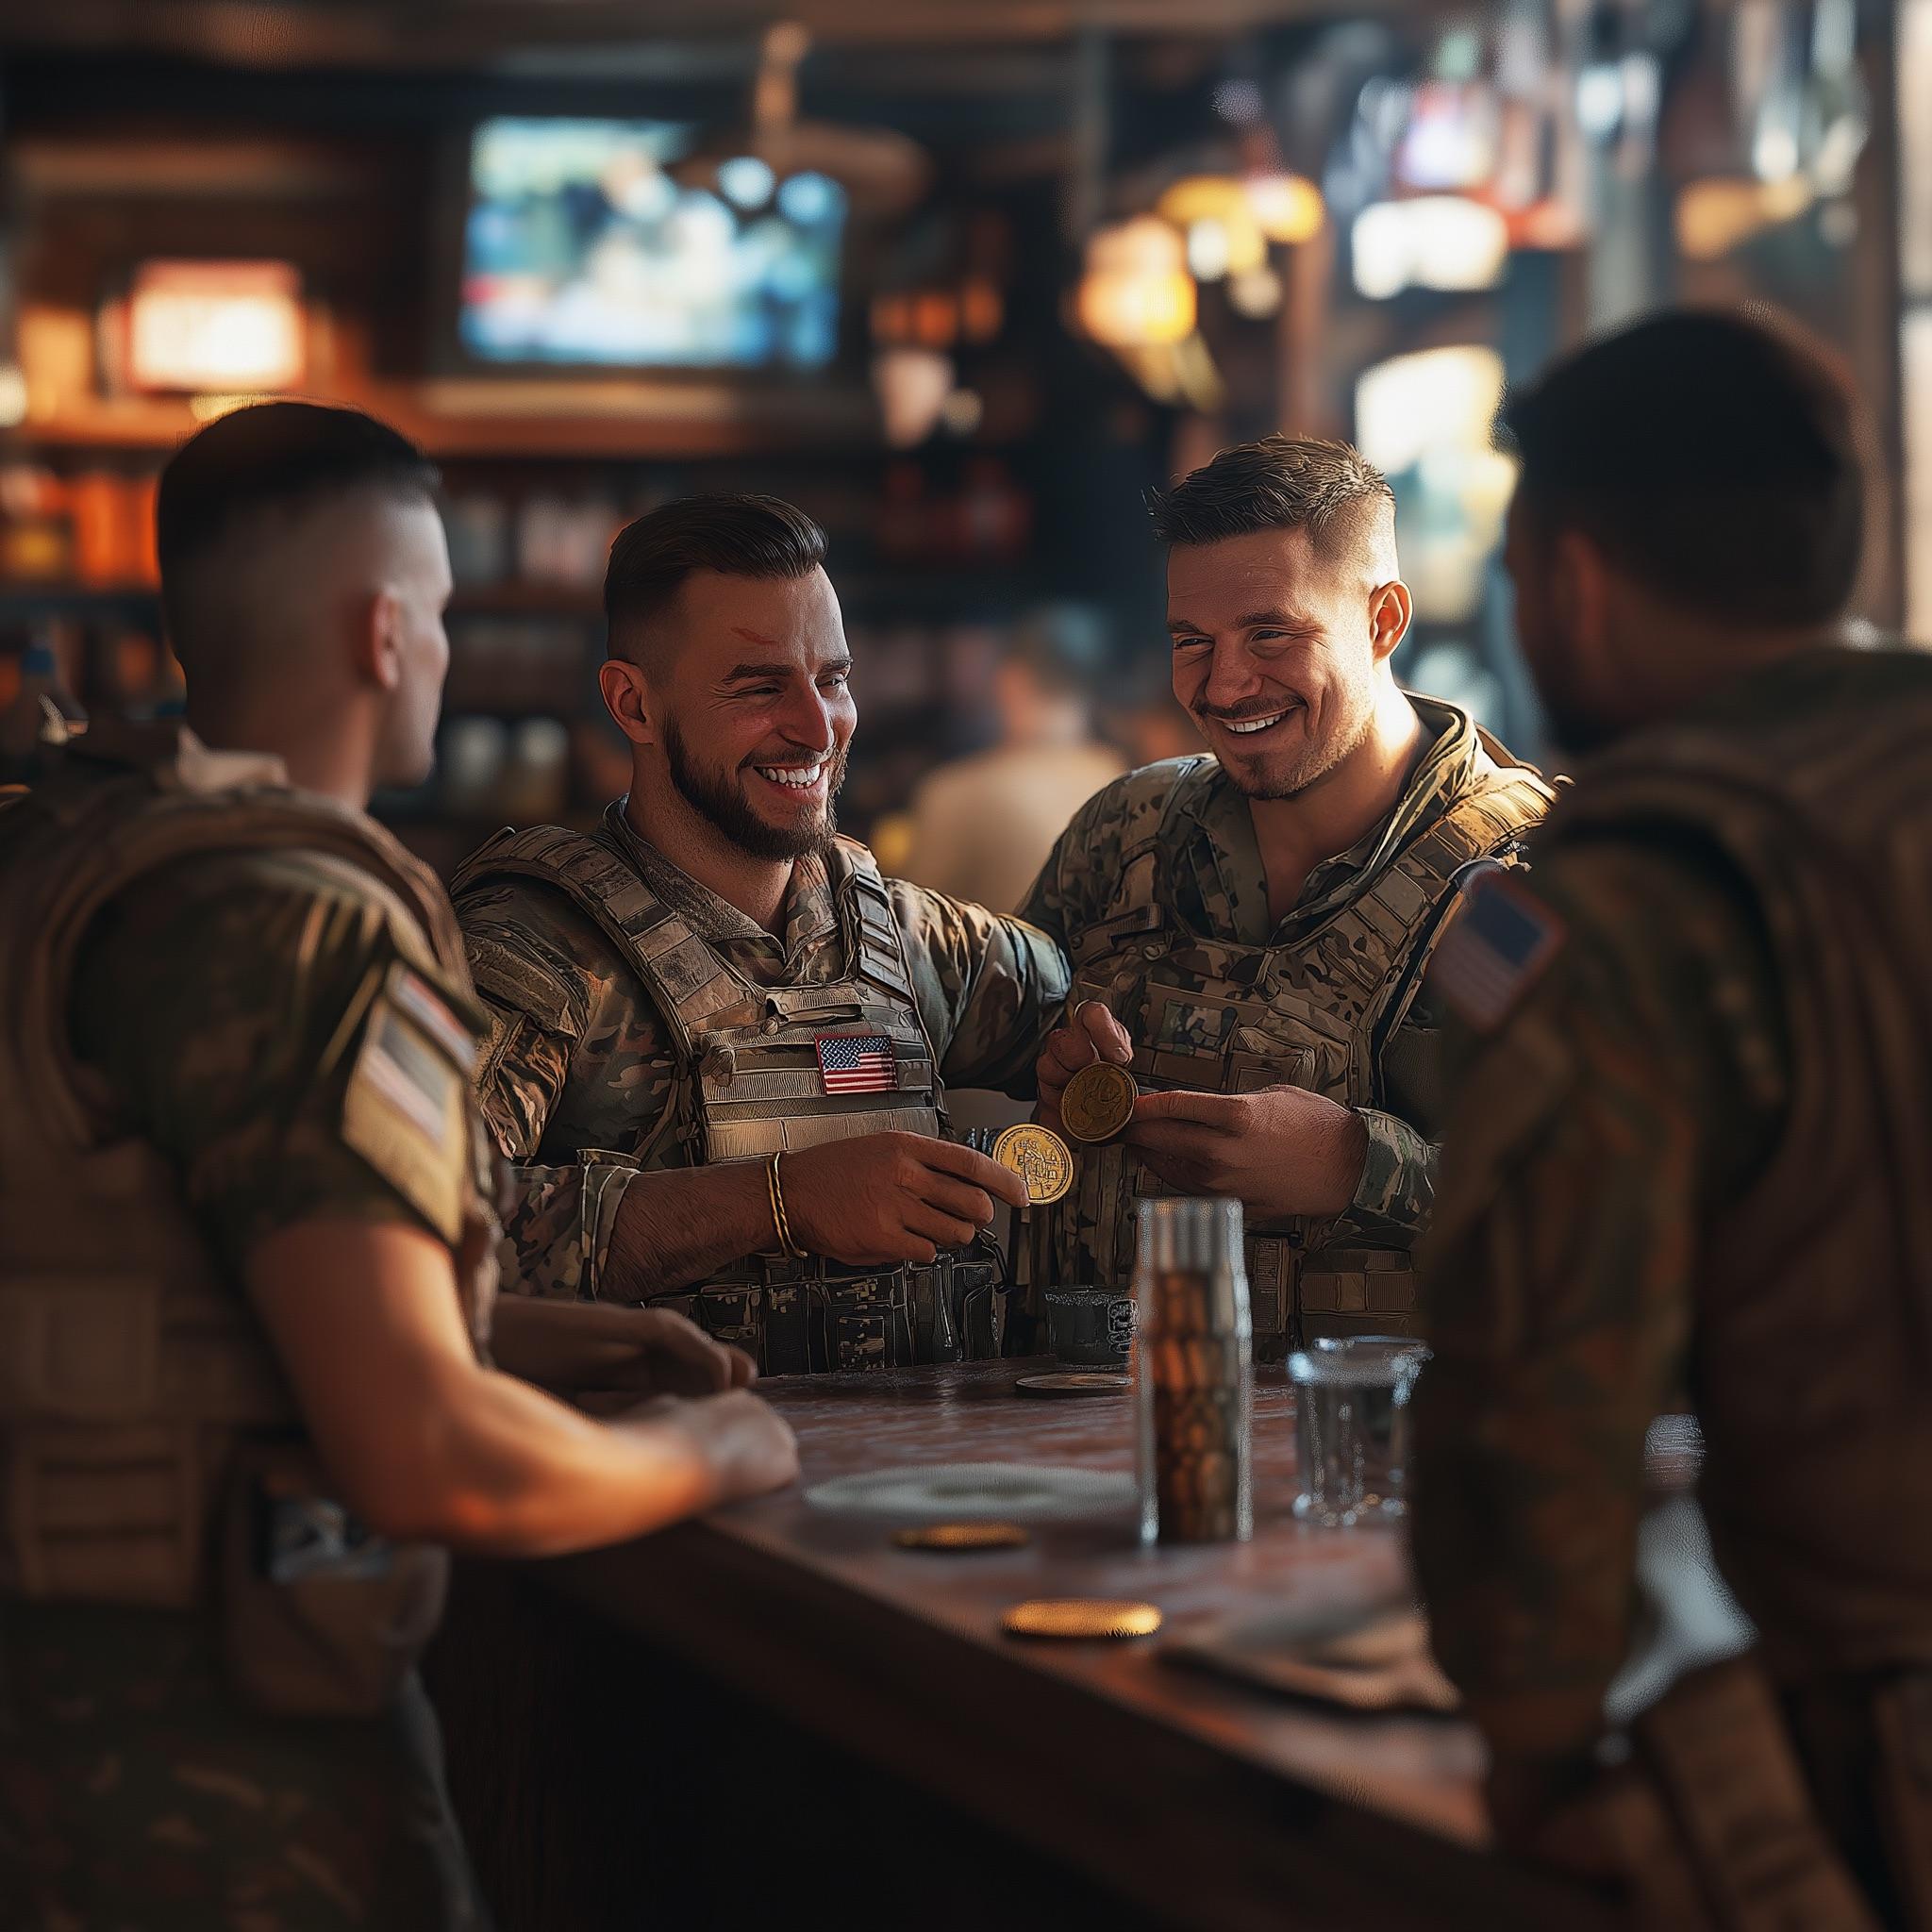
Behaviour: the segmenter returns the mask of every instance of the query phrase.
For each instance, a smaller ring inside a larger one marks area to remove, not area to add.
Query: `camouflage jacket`
[[[1253,947],[1293,945],[1350,904],[1389,858],[1429,827],[1469,788],[1483,755],[1477,731],[1465,713],[1433,699],[1411,696],[1434,742],[1424,754],[1394,810],[1357,843],[1313,869],[1294,908],[1280,921],[1271,921],[1265,873],[1246,799],[1210,758],[1201,763],[1174,819],[1181,843],[1166,856],[1174,922],[1185,933]],[[1425,991],[1383,1047],[1381,1060],[1389,1108],[1357,1108],[1368,1133],[1368,1155],[1353,1206],[1334,1230],[1335,1237],[1407,1248],[1426,1224],[1433,1197],[1441,1088],[1438,1071],[1438,1016]],[[1167,768],[1158,767],[1124,778],[1097,795],[1075,816],[1020,910],[1023,917],[1049,933],[1072,955],[1086,932],[1108,914],[1121,867],[1125,808],[1132,791]]]
[[[317,1925],[451,1928],[479,1924],[458,1840],[439,1790],[433,1724],[415,1684],[382,1720],[309,1724],[259,1716],[234,1693],[215,1614],[0,1598],[0,1924],[245,1924],[268,1932]],[[376,885],[292,848],[205,852],[143,874],[108,903],[78,942],[69,1004],[73,1050],[104,1119],[162,1151],[217,1265],[233,1275],[263,1238],[302,1222],[340,1218],[403,1224],[447,1241],[443,1206],[467,1184],[472,1144],[453,1124],[467,1116],[461,1074],[431,1054],[389,1055],[381,1094],[372,1094],[372,1044],[384,989],[408,971]],[[454,983],[419,989],[454,1028],[469,1009],[466,989]],[[27,809],[0,813],[0,873]],[[381,1144],[355,1131],[375,1100],[388,1109]],[[10,929],[0,940],[8,949],[40,943],[42,936]],[[159,1478],[137,1468],[134,1492]]]
[[[1629,741],[1590,767],[1534,843],[1534,877],[1476,897],[1440,955],[1432,981],[1451,1005],[1457,1082],[1434,1227],[1423,1252],[1424,1303],[1434,1357],[1417,1389],[1412,1542],[1441,1657],[1517,1790],[1546,1790],[1590,1753],[1606,1725],[1605,1697],[1641,1628],[1638,1532],[1646,1509],[1644,1435],[1655,1415],[1691,1402],[1707,1443],[1699,1494],[1720,1572],[1757,1627],[1765,1664],[1784,1681],[1932,1659],[1932,1567],[1923,1538],[1897,1533],[1932,1507],[1932,1431],[1924,1396],[1932,1282],[1921,1211],[1932,1131],[1924,1085],[1932,965],[1924,853],[1932,848],[1932,661],[1916,653],[1831,650],[1758,672],[1678,724]]]
[[[682,1071],[665,1024],[627,960],[562,892],[532,878],[484,880],[458,891],[458,908],[476,983],[493,1021],[479,1079],[484,1115],[515,1174],[507,1227],[518,1254],[523,1292],[591,1298],[607,1291],[602,1276],[620,1201],[642,1171],[689,1165],[676,1096]],[[1058,1018],[1068,985],[1062,955],[1034,927],[898,880],[887,885],[909,965],[921,1018],[947,1083],[1028,1093],[1040,1041]],[[631,828],[619,801],[608,810],[597,836],[753,984],[798,987],[830,982],[846,967],[830,860],[814,855],[797,861],[778,934],[769,933],[665,859]]]

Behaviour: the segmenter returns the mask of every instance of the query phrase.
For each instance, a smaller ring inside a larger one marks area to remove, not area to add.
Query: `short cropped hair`
[[[1521,459],[1518,493],[1533,529],[1574,528],[1591,538],[1620,569],[1664,600],[1710,615],[1790,628],[1824,623],[1842,614],[1855,587],[1863,546],[1865,506],[1856,411],[1849,386],[1821,353],[1787,327],[1711,309],[1665,312],[1584,347],[1504,406],[1498,441]]]
[[[1262,531],[1306,529],[1317,552],[1331,558],[1364,541],[1375,517],[1393,512],[1394,496],[1384,475],[1349,444],[1334,441],[1291,438],[1278,433],[1223,450],[1168,491],[1152,493],[1150,507],[1156,538],[1166,545],[1202,545]]]
[[[767,494],[717,492],[691,496],[668,503],[638,519],[619,533],[610,549],[604,595],[610,655],[634,659],[640,634],[667,613],[688,578],[700,570],[758,580],[798,579],[810,575],[824,561],[826,546],[824,532],[812,519],[786,501]]]
[[[200,429],[170,459],[160,475],[156,515],[164,614],[171,637],[185,664],[195,643],[197,603],[194,566],[211,554],[242,519],[270,509],[291,510],[363,490],[433,501],[439,474],[415,445],[396,431],[358,409],[293,401],[272,401],[240,408]]]

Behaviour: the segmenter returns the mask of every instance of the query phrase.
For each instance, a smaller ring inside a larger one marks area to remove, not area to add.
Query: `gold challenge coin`
[[[1163,1616],[1156,1606],[1142,1602],[1086,1599],[1042,1599],[1014,1604],[1002,1617],[1003,1627],[1009,1636],[1052,1639],[1124,1639],[1149,1636],[1159,1629]]]
[[[943,1523],[901,1529],[893,1533],[893,1544],[906,1549],[944,1552],[963,1552],[1023,1547],[1031,1541],[1027,1531],[1016,1524],[991,1521]]]
[[[1091,1144],[1109,1141],[1128,1124],[1132,1117],[1138,1089],[1130,1071],[1111,1062],[1097,1062],[1074,1073],[1062,1091],[1059,1112],[1063,1128],[1071,1140]]]
[[[1037,1206],[1057,1202],[1070,1191],[1073,1178],[1073,1158],[1069,1147],[1052,1130],[1037,1124],[1025,1124],[1005,1129],[992,1143],[991,1158],[1019,1175],[1026,1187],[1029,1204]]]

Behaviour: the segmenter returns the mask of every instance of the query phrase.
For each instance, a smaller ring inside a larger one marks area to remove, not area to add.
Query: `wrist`
[[[1319,1202],[1311,1211],[1325,1219],[1344,1214],[1354,1205],[1363,1180],[1371,1141],[1366,1124],[1357,1108],[1339,1106],[1326,1140],[1325,1156],[1321,1168],[1323,1179]]]

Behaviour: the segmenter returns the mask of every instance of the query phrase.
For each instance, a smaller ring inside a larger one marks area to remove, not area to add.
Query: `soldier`
[[[494,1021],[480,1091],[500,1147],[518,1166],[508,1224],[530,1292],[677,1307],[780,1374],[991,1354],[998,1254],[974,1242],[1000,1202],[1024,1199],[1011,1173],[942,1136],[943,1082],[1001,1087],[1027,1079],[1036,1044],[1067,990],[1059,952],[1035,928],[881,875],[867,850],[833,834],[833,811],[856,720],[849,654],[818,527],[788,503],[752,495],[690,498],[651,512],[618,536],[606,580],[610,654],[600,674],[606,706],[632,744],[633,786],[589,836],[548,825],[499,835],[462,866],[453,886],[473,970]]]
[[[441,1608],[445,1545],[539,1556],[623,1539],[791,1476],[796,1454],[784,1424],[744,1390],[597,1424],[488,1365],[496,1232],[491,1157],[467,1087],[480,1031],[452,914],[434,880],[362,813],[372,785],[425,775],[447,654],[441,618],[450,578],[430,470],[403,439],[357,412],[275,403],[232,415],[194,437],[163,473],[158,517],[167,620],[189,680],[190,729],[89,734],[79,756],[0,820],[0,1924],[39,1928],[425,1928],[480,1923],[442,1789],[436,1731],[412,1667]],[[601,1351],[623,1381],[640,1375],[638,1335],[541,1329],[561,1380]],[[693,1335],[669,1343],[708,1387],[734,1380],[730,1358]]]
[[[1382,475],[1346,444],[1274,437],[1224,451],[1155,504],[1155,534],[1167,544],[1174,689],[1212,751],[1141,769],[1104,790],[1077,814],[1021,910],[1067,948],[1080,1005],[1038,1062],[1041,1117],[1053,1125],[1069,1074],[1100,1057],[1132,1068],[1143,1091],[1123,1142],[1084,1153],[1074,1191],[1056,1214],[1051,1267],[1064,1283],[1124,1284],[1133,1267],[1137,1196],[1172,1191],[1238,1196],[1247,1207],[1257,1357],[1278,1360],[1292,1341],[1321,1334],[1406,1329],[1413,1318],[1410,1246],[1431,1206],[1439,1087],[1436,1018],[1421,991],[1423,970],[1463,880],[1509,858],[1550,800],[1549,789],[1454,706],[1400,691],[1390,666],[1412,613],[1396,558],[1392,496]]]
[[[1534,880],[1484,889],[1458,920],[1432,978],[1467,1039],[1424,1280],[1434,1359],[1418,1385],[1414,1538],[1440,1657],[1491,1742],[1495,1823],[1507,1844],[1614,1878],[1641,1925],[1932,1926],[1932,1232],[1926,1177],[1932,1170],[1932,661],[1913,649],[1850,647],[1840,625],[1858,571],[1863,507],[1850,398],[1810,348],[1742,317],[1679,311],[1585,349],[1504,412],[1523,464],[1507,544],[1525,655],[1566,741],[1598,753],[1537,839]],[[1719,1638],[1648,1711],[1624,1664],[1643,1632],[1682,1621],[1696,1567],[1645,1524],[1645,1427],[1688,1389],[1706,1439],[1700,1499],[1719,1573],[1757,1629]]]

